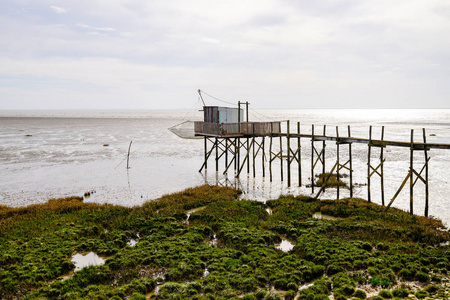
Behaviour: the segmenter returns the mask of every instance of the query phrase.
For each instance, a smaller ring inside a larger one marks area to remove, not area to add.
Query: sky
[[[190,108],[198,102],[197,89],[229,102],[249,101],[254,109],[267,108],[450,108],[450,0],[317,0],[230,0],[226,1],[194,0],[0,0],[0,109],[169,109]],[[205,96],[206,105],[223,105],[212,98]]]

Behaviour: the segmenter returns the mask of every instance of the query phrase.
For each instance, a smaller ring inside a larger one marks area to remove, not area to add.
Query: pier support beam
[[[387,211],[393,203],[409,179],[410,185],[410,214],[413,215],[414,213],[414,187],[418,180],[422,181],[425,186],[425,210],[424,214],[427,218],[428,216],[429,194],[428,169],[430,158],[427,152],[431,149],[427,146],[425,129],[423,127],[423,144],[417,146],[414,142],[414,130],[411,130],[411,136],[410,159],[410,165],[408,173],[404,179],[401,185],[387,206],[385,210]],[[418,151],[416,150],[424,151],[424,156],[425,160],[424,164],[419,172],[414,168],[414,151]],[[422,175],[423,171],[425,171],[425,179]]]
[[[247,163],[247,171],[249,175],[251,164],[254,179],[258,171],[257,162],[258,155],[261,155],[261,166],[262,176],[265,177],[266,160],[265,137],[269,136],[270,142],[268,154],[270,181],[273,182],[273,172],[272,163],[279,159],[281,182],[287,174],[287,184],[289,188],[292,184],[292,163],[296,161],[298,169],[298,187],[302,184],[301,138],[311,138],[311,189],[314,194],[315,182],[315,173],[319,167],[324,175],[326,169],[325,158],[326,141],[336,141],[336,162],[331,170],[329,176],[324,176],[326,182],[335,170],[338,181],[342,178],[342,170],[349,170],[350,184],[350,197],[353,197],[353,176],[352,143],[368,144],[367,162],[368,200],[372,201],[371,192],[373,175],[380,176],[381,193],[381,203],[385,206],[384,176],[385,146],[410,148],[409,170],[399,188],[387,206],[386,210],[390,207],[409,180],[410,192],[410,213],[414,214],[414,186],[420,180],[425,184],[425,208],[424,215],[429,216],[429,161],[428,150],[433,149],[450,149],[450,144],[427,143],[426,132],[423,128],[423,142],[414,142],[414,130],[411,130],[410,142],[384,140],[384,125],[381,129],[381,140],[373,139],[371,125],[369,129],[369,139],[352,137],[350,125],[348,128],[348,137],[341,137],[338,127],[336,125],[336,136],[326,136],[326,124],[323,128],[323,135],[315,135],[315,128],[312,124],[311,134],[301,134],[300,123],[297,121],[297,130],[292,133],[289,120],[286,132],[281,132],[280,122],[266,123],[262,125],[255,123],[238,124],[238,127],[246,126],[240,134],[229,135],[229,127],[225,128],[220,124],[218,134],[207,134],[203,135],[204,145],[204,161],[199,171],[207,171],[209,158],[214,153],[215,159],[216,177],[220,168],[220,160],[224,158],[225,170],[222,174],[226,174],[234,163],[235,176],[238,177]],[[414,151],[424,151],[424,163],[421,169],[417,170],[419,163],[414,158]],[[348,160],[342,163],[342,148],[344,144],[348,144]],[[373,164],[373,147],[380,149],[379,163]],[[325,191],[326,184],[323,184],[316,197]],[[341,198],[341,188],[337,186],[337,198]],[[207,130],[209,125],[196,124],[196,129],[200,125]],[[241,153],[246,154],[241,162]],[[274,145],[277,141],[279,137],[279,145]],[[286,175],[284,167],[286,161]]]
[[[317,167],[319,163],[322,165],[322,174],[325,174],[325,159],[326,137],[326,125],[324,125],[323,130],[323,136],[316,136],[314,133],[314,125],[312,125],[311,144],[311,185],[312,193],[314,193],[314,179],[315,173],[314,171],[316,167]],[[314,143],[318,141],[322,141],[321,145],[322,145],[321,149],[318,148]]]
[[[385,160],[384,155],[384,151],[385,145],[381,144],[376,144],[372,143],[372,125],[369,128],[369,133],[368,156],[367,180],[368,192],[368,201],[371,202],[371,180],[372,176],[376,174],[380,177],[381,193],[381,201],[383,206],[385,205],[384,192],[384,164]],[[378,165],[374,166],[371,162],[371,151],[372,147],[380,148],[380,160]],[[381,137],[380,141],[384,141],[384,126],[382,126],[381,131]]]

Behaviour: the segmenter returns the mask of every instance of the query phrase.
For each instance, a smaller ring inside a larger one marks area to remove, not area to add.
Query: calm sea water
[[[0,111],[0,205],[20,206],[44,202],[49,198],[73,195],[83,195],[87,192],[94,192],[86,201],[134,206],[163,195],[206,183],[233,186],[244,190],[244,198],[262,200],[275,198],[282,194],[302,194],[311,195],[311,190],[305,186],[288,188],[286,182],[280,182],[280,165],[274,164],[274,178],[272,183],[262,176],[262,166],[258,163],[256,177],[244,171],[239,179],[234,178],[234,174],[222,175],[224,161],[220,162],[220,172],[216,173],[211,167],[215,165],[212,159],[207,173],[198,173],[203,161],[203,140],[181,139],[167,129],[186,120],[201,120],[201,112],[192,111]],[[327,134],[335,135],[337,125],[341,136],[347,135],[347,126],[351,124],[352,136],[368,138],[369,125],[373,125],[373,139],[380,139],[381,126],[385,126],[385,140],[410,141],[411,128],[415,130],[414,140],[422,142],[422,128],[426,128],[427,142],[450,143],[450,110],[265,110],[255,111],[251,110],[250,119],[256,121],[291,120],[292,131],[296,131],[296,122],[301,122],[302,133],[311,133],[311,125],[315,124],[315,132],[321,134],[326,123]],[[447,199],[450,192],[449,172],[450,168],[450,150],[430,150],[430,214],[450,223],[450,203]],[[401,184],[409,169],[409,149],[387,147],[385,151],[385,189],[386,201],[390,200]],[[353,144],[354,182],[360,185],[355,188],[355,197],[367,198],[367,145]],[[302,139],[303,184],[310,183],[310,140]],[[424,186],[418,181],[415,188],[414,213],[424,214]],[[326,149],[326,167],[329,171],[336,161],[336,143],[328,142]],[[409,211],[409,183],[393,205]],[[381,203],[379,178],[372,177],[372,201]],[[424,162],[423,152],[416,151],[414,163],[419,171]],[[379,157],[379,149],[372,148],[372,160],[375,165]],[[332,198],[336,196],[335,190],[329,188],[322,198]],[[130,169],[126,168],[126,157],[131,140]],[[341,146],[341,162],[347,159],[346,146]],[[296,166],[291,178],[294,186],[297,181]],[[341,197],[348,197],[348,191],[341,191]]]

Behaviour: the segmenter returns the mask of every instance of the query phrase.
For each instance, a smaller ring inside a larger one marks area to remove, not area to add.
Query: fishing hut
[[[238,101],[238,108],[211,106],[204,105],[203,109],[204,117],[203,121],[194,122],[195,136],[204,138],[204,161],[199,171],[208,170],[208,161],[213,155],[215,163],[215,171],[219,173],[219,162],[224,161],[223,175],[233,170],[237,178],[246,167],[248,175],[252,167],[254,178],[256,174],[256,165],[261,163],[262,177],[266,176],[266,162],[268,162],[270,182],[273,180],[273,165],[275,161],[279,162],[281,182],[287,179],[288,188],[292,185],[292,169],[297,169],[298,180],[296,184],[302,187],[302,158],[301,153],[302,139],[308,139],[311,144],[310,163],[310,183],[307,183],[316,199],[325,191],[327,183],[331,176],[336,176],[338,181],[342,175],[349,176],[349,194],[353,198],[353,161],[352,144],[367,144],[367,200],[372,203],[371,192],[373,188],[372,177],[379,177],[380,186],[381,204],[388,209],[409,181],[410,207],[410,213],[413,214],[414,192],[415,185],[419,182],[423,183],[425,187],[425,208],[424,215],[428,217],[429,199],[429,163],[430,159],[428,152],[432,149],[450,149],[450,144],[427,143],[425,127],[422,131],[422,142],[414,141],[414,130],[411,130],[410,142],[384,140],[384,125],[381,129],[381,136],[377,139],[372,136],[372,126],[369,127],[369,138],[352,137],[350,125],[346,129],[343,135],[337,126],[334,134],[328,134],[326,124],[321,129],[311,125],[311,133],[301,133],[300,121],[296,123],[295,130],[291,131],[290,121],[260,122],[250,122],[248,118],[249,103]],[[385,147],[400,147],[409,148],[409,168],[403,181],[388,203],[385,199],[384,182]],[[331,141],[336,148],[336,159],[330,163],[331,168],[327,169],[326,158],[326,147]],[[314,180],[316,173],[324,175],[322,185],[318,187]],[[414,158],[416,152],[422,152],[424,162],[419,164]],[[339,200],[340,194],[340,188],[338,184],[336,193]],[[372,159],[375,152],[380,154],[377,159]],[[244,113],[241,105],[245,105],[245,120]],[[315,195],[315,187],[319,189]],[[268,148],[265,140],[269,141]],[[279,141],[274,144],[275,138]]]
[[[249,172],[250,164],[251,159],[253,163],[254,175],[255,171],[256,157],[261,153],[261,162],[263,166],[263,176],[265,176],[264,168],[265,154],[265,138],[272,135],[272,132],[281,132],[281,122],[249,122],[248,117],[248,109],[249,103],[238,102],[238,108],[211,106],[203,106],[204,120],[194,122],[194,130],[196,136],[204,137],[204,162],[200,170],[207,170],[209,157],[215,152],[215,168],[218,173],[219,169],[219,160],[224,157],[225,165],[224,175],[232,166],[238,177],[246,163]],[[245,103],[246,111],[246,118],[244,122],[244,110],[240,107]]]

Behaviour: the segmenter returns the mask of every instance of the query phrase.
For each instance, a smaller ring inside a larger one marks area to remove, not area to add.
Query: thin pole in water
[[[127,169],[129,169],[129,160],[130,152],[132,141],[130,141],[129,148],[128,147],[127,162]]]

